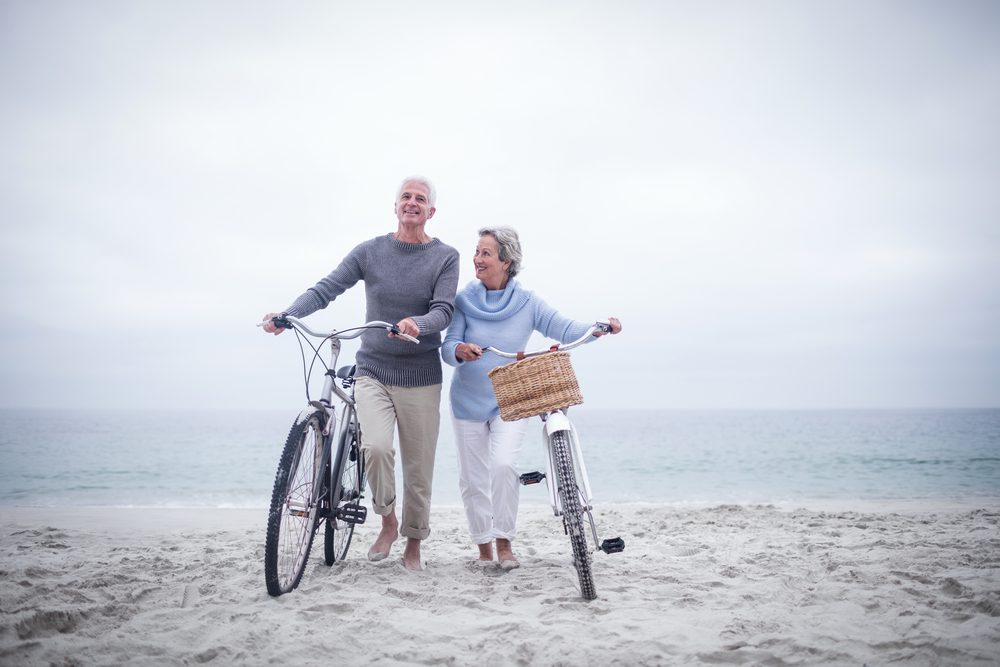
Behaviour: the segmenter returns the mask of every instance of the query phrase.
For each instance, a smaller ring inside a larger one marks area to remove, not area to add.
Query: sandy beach
[[[622,554],[594,556],[598,599],[588,603],[580,599],[566,541],[548,507],[523,507],[517,549],[524,566],[511,572],[475,565],[460,507],[435,507],[432,538],[424,544],[425,572],[408,573],[395,558],[373,564],[362,558],[375,532],[373,524],[359,527],[350,559],[329,569],[315,549],[299,589],[277,599],[265,594],[262,570],[265,511],[0,507],[0,665],[383,664],[601,665],[616,662],[638,665],[740,664],[951,665],[1000,664],[1000,505],[992,502],[976,507],[919,505],[895,511],[810,510],[728,505],[701,508],[625,505],[597,508],[606,537],[619,532],[628,546]]]

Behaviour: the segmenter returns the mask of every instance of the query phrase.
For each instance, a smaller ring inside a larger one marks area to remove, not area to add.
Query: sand
[[[299,589],[275,599],[266,595],[262,571],[265,511],[0,507],[0,665],[380,664],[513,665],[869,664],[952,665],[1000,663],[1000,504],[991,501],[978,507],[918,506],[897,511],[783,509],[770,506],[679,507],[622,505],[599,508],[599,523],[611,537],[616,527],[628,546],[622,554],[595,554],[596,601],[581,600],[569,556],[568,543],[547,506],[523,507],[517,550],[524,566],[511,572],[475,565],[460,508],[434,508],[432,537],[425,544],[426,571],[414,574],[401,567],[399,542],[390,559],[374,564],[362,558],[376,530],[373,524],[361,526],[349,560],[328,569],[315,549]]]

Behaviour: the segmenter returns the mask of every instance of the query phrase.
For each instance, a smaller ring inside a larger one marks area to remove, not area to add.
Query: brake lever
[[[393,325],[387,329],[396,336],[416,344],[419,344],[419,340],[411,335],[401,332],[397,326]]]

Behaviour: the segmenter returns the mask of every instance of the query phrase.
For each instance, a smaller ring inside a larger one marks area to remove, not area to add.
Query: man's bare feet
[[[515,569],[520,565],[512,550],[510,539],[496,538],[497,556],[500,563],[501,568],[505,570]]]
[[[371,561],[380,561],[386,558],[389,554],[392,545],[398,538],[398,521],[394,512],[387,515],[382,516],[382,528],[375,542],[369,550],[367,558]]]
[[[404,566],[409,570],[420,571],[424,569],[421,561],[420,548],[421,540],[414,538],[407,538],[407,543],[404,550],[403,559]]]
[[[479,552],[479,561],[493,561],[493,546],[491,541],[486,543],[477,545]]]

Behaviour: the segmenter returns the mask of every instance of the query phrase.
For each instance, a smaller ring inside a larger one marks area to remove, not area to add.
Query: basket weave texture
[[[505,421],[514,421],[583,403],[583,398],[571,364],[569,352],[551,352],[494,368],[487,374],[491,380],[500,410],[501,418]]]

